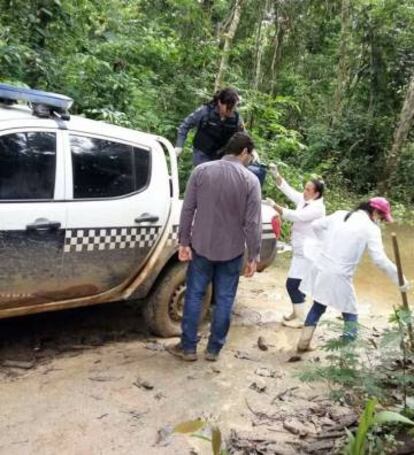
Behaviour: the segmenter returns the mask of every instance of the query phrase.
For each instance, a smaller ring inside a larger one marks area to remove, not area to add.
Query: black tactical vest
[[[234,116],[221,120],[219,115],[216,111],[214,105],[210,104],[208,107],[208,112],[200,121],[193,143],[194,148],[199,150],[214,159],[219,158],[220,156],[220,151],[228,141],[236,132],[240,130],[239,121],[239,116],[238,112],[234,112]]]

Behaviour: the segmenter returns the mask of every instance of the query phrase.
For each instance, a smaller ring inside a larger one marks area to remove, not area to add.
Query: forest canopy
[[[74,113],[166,136],[174,143],[178,124],[195,108],[210,99],[215,89],[229,85],[237,88],[242,98],[240,110],[264,160],[274,160],[282,164],[281,170],[297,182],[310,173],[322,174],[330,188],[360,196],[385,192],[395,200],[410,206],[414,201],[414,137],[412,129],[414,114],[414,3],[409,0],[78,0],[0,0],[0,81],[63,93],[75,99]],[[190,168],[189,152],[180,167],[185,178]]]

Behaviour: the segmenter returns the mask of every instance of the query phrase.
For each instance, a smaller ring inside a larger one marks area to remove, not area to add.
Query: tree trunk
[[[264,3],[258,26],[257,33],[255,49],[254,70],[254,76],[252,86],[252,90],[258,90],[260,85],[262,74],[262,61],[263,51],[266,44],[263,31],[264,27],[264,20],[268,12],[269,2],[266,0]]]
[[[402,149],[411,128],[414,124],[414,72],[410,79],[400,115],[398,126],[394,132],[392,145],[386,157],[385,167],[382,180],[379,185],[380,192],[388,193],[389,189],[390,181],[398,167],[399,162]]]
[[[201,5],[205,10],[210,11],[213,6],[214,2],[214,0],[203,0],[201,3]]]
[[[349,43],[351,36],[351,0],[342,0],[341,9],[341,28],[339,52],[338,59],[339,57],[337,73],[337,84],[334,97],[334,110],[332,114],[332,124],[334,124],[338,121],[342,114],[344,97],[349,77]]]
[[[276,1],[274,6],[275,10],[275,18],[274,22],[275,26],[275,32],[273,40],[273,52],[270,70],[270,79],[271,81],[270,92],[273,96],[276,91],[276,87],[278,72],[282,54],[282,48],[285,35],[289,27],[289,19],[283,12],[279,6],[279,1]]]
[[[215,85],[215,91],[219,90],[223,83],[224,74],[226,69],[230,52],[231,45],[238,27],[240,20],[241,13],[242,9],[242,5],[244,0],[236,0],[229,27],[227,32],[224,33],[224,42],[221,59],[218,72],[216,76]]]
[[[266,24],[265,20],[268,12],[269,6],[269,0],[264,0],[263,5],[259,20],[257,29],[256,38],[254,60],[254,64],[253,79],[251,87],[253,92],[258,91],[261,84],[262,78],[262,58],[264,49],[266,45]],[[247,123],[249,128],[253,128],[254,114],[254,110],[252,109],[249,116]]]

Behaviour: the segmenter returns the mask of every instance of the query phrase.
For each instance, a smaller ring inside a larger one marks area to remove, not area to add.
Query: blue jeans
[[[344,329],[343,340],[354,340],[357,335],[357,324],[358,318],[357,314],[346,313],[344,311],[342,314],[344,321]],[[310,310],[306,318],[305,322],[305,326],[316,326],[322,316],[326,310],[326,306],[315,301],[314,301],[313,305]]]
[[[266,166],[259,164],[254,163],[248,166],[247,165],[247,169],[253,173],[259,180],[261,186],[263,186],[267,172],[267,170]]]
[[[286,282],[286,288],[290,297],[292,304],[300,304],[305,302],[305,294],[300,291],[299,288],[301,281],[301,279],[292,278],[288,278]]]
[[[186,281],[186,288],[183,319],[182,320],[182,333],[181,342],[184,352],[195,352],[197,348],[197,333],[203,300],[208,286],[212,282],[214,289],[214,310],[212,319],[210,336],[206,350],[211,353],[219,353],[224,344],[230,325],[231,313],[237,289],[243,261],[243,255],[228,261],[211,261],[204,257],[197,255],[193,250],[193,258],[188,267]]]

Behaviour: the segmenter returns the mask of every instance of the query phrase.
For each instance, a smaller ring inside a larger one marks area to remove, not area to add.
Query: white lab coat
[[[353,281],[354,272],[366,248],[375,265],[387,273],[394,283],[398,285],[398,276],[396,266],[389,260],[384,251],[380,229],[369,217],[365,211],[359,210],[353,213],[345,223],[344,218],[348,212],[342,210],[313,222],[312,226],[317,236],[321,241],[318,255],[315,252],[315,243],[309,242],[304,246],[305,256],[312,260],[312,266],[302,281],[300,287],[301,291],[312,296],[314,300],[324,305],[332,307],[341,312],[357,314],[357,305]]]
[[[312,221],[325,216],[325,207],[323,198],[307,201],[305,201],[302,193],[295,190],[283,179],[279,189],[296,205],[295,209],[284,208],[282,218],[287,220],[293,222],[291,238],[292,250],[293,254],[290,268],[288,272],[288,277],[293,278],[302,279],[310,266],[308,259],[304,255],[304,244],[306,239],[312,239],[316,240],[316,236],[311,226]]]

